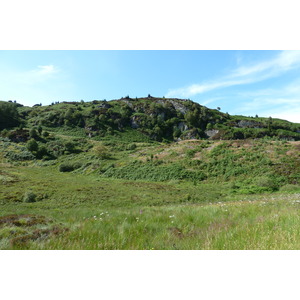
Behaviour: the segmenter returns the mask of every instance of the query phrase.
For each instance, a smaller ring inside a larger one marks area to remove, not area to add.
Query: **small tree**
[[[38,151],[38,143],[33,139],[32,139],[28,141],[26,145],[27,149],[31,152]]]
[[[36,139],[38,136],[38,134],[35,128],[32,128],[29,132],[30,137],[34,139]]]
[[[94,151],[97,157],[99,157],[101,159],[107,159],[111,157],[111,153],[110,155],[108,148],[103,145],[99,145],[94,147]]]
[[[23,202],[29,203],[36,202],[37,195],[35,194],[31,191],[27,191],[23,196]]]

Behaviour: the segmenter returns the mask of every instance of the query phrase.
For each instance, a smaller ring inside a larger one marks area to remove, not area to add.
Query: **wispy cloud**
[[[12,77],[13,75],[17,81],[22,84],[34,85],[34,84],[43,82],[48,81],[55,78],[55,75],[59,75],[60,71],[61,70],[57,67],[53,65],[40,65],[33,69],[29,70],[19,71],[15,71],[11,73]]]
[[[53,74],[58,72],[59,71],[58,68],[52,65],[44,65],[42,66],[38,66],[38,68],[33,72],[36,72],[41,75]]]
[[[299,114],[300,116],[300,77],[298,79],[284,86],[276,88],[260,89],[261,90],[241,92],[235,95],[236,99],[243,99],[243,104],[235,108],[232,113],[252,115],[258,114],[266,117],[271,116],[275,118],[285,119],[290,121],[299,123],[300,121]]]
[[[52,64],[46,64],[44,65],[40,65],[28,70],[15,69],[9,68],[2,68],[0,71],[0,99],[7,100],[16,100],[26,105],[32,105],[36,103],[61,100],[68,93],[75,88],[69,78],[68,74],[60,68]]]
[[[169,97],[190,97],[210,91],[227,87],[248,84],[265,80],[269,78],[278,76],[287,71],[300,67],[300,51],[283,51],[271,59],[267,60],[245,65],[241,65],[237,68],[231,71],[227,76],[211,81],[203,82],[176,89],[169,90],[166,96]]]

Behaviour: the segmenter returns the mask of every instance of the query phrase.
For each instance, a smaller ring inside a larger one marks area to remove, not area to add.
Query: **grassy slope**
[[[0,224],[0,249],[210,249],[299,249],[300,226],[298,205],[300,188],[296,185],[288,185],[284,181],[282,191],[255,195],[243,195],[259,191],[268,191],[268,180],[262,185],[256,181],[257,177],[268,174],[273,178],[282,179],[281,166],[284,162],[291,179],[296,178],[295,163],[298,159],[298,143],[275,142],[267,141],[236,141],[224,142],[188,141],[169,145],[156,143],[152,144],[138,143],[136,150],[126,151],[112,142],[107,146],[112,154],[112,158],[108,160],[95,159],[93,149],[77,155],[65,155],[54,161],[16,162],[9,161],[3,157],[7,149],[2,148],[0,173],[0,217],[12,214],[32,214],[46,217],[48,221],[29,226],[26,218],[21,220],[22,225],[8,224]],[[158,161],[163,161],[155,166],[157,179],[165,174],[167,168],[179,163],[191,172],[207,167],[206,174],[212,174],[202,181],[187,178],[182,180],[176,178],[158,182],[152,177],[147,177],[143,167],[154,164]],[[58,164],[75,159],[90,163],[85,167],[70,173],[58,172]],[[30,190],[37,195],[37,202],[27,204],[21,200],[24,194]],[[116,179],[114,173],[99,172],[100,169],[113,163],[122,178]],[[143,161],[131,172],[124,173],[122,169],[136,161]],[[137,172],[145,176],[144,180],[128,180]],[[236,168],[238,159],[246,171],[239,174]],[[94,146],[103,142],[90,141]],[[68,135],[59,137],[69,139]]]

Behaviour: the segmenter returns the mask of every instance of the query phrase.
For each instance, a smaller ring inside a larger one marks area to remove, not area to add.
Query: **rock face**
[[[256,121],[246,120],[241,120],[237,122],[236,125],[239,128],[263,128],[263,125],[260,123]]]
[[[187,114],[186,113],[188,110],[188,108],[184,105],[173,100],[169,100],[169,101],[174,107],[174,108],[183,114]]]
[[[219,133],[219,130],[213,129],[211,130],[206,130],[205,133],[209,138],[212,138]]]
[[[133,116],[130,120],[131,126],[134,130],[135,129],[139,128],[138,120],[136,116]]]
[[[177,128],[178,126],[178,130],[179,128],[182,132],[188,130],[189,129],[187,125],[183,122],[179,122],[181,123],[178,123]]]
[[[105,102],[103,103],[102,103],[96,107],[100,108],[106,108],[107,109],[113,107],[111,105]]]

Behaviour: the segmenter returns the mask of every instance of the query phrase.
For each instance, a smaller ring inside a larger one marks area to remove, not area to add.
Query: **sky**
[[[269,51],[263,50],[259,51],[203,50],[122,50],[48,50],[25,51],[19,50],[0,50],[0,100],[15,100],[19,103],[31,106],[37,103],[47,105],[57,101],[73,101],[112,100],[127,96],[134,97],[144,97],[148,95],[190,99],[202,105],[212,108],[220,107],[222,112],[226,112],[230,114],[279,118],[295,122],[300,122],[300,51],[292,50],[277,51],[273,50]]]

